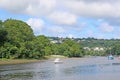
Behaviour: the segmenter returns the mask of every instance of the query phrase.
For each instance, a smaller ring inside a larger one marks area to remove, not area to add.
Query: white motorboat
[[[56,58],[54,61],[55,64],[63,63],[62,62],[60,59],[61,58]]]

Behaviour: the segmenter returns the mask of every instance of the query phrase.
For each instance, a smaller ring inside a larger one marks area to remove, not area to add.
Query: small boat
[[[59,64],[63,62],[59,59],[61,58],[56,58],[54,61],[55,64]]]
[[[108,58],[108,60],[113,60],[115,58],[111,55],[109,55]]]

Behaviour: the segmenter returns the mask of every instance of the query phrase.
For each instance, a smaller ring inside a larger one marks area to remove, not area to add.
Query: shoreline
[[[5,65],[10,65],[19,64],[32,63],[36,62],[45,61],[43,60],[31,59],[2,59],[4,60],[0,59],[0,66]]]
[[[54,60],[56,58],[66,59],[70,59],[74,60],[75,59],[79,59],[83,60],[89,58],[93,58],[93,56],[88,56],[90,57],[86,56],[88,57],[75,57],[69,58],[64,56],[56,55],[50,55],[52,56],[47,56],[43,59],[0,59],[0,66],[5,65],[19,64],[23,64],[30,63],[39,62],[47,60]]]
[[[58,57],[62,59],[67,57],[59,55],[49,55],[51,56],[46,56],[42,59],[0,59],[0,66],[4,65],[8,65],[21,64],[31,63],[44,61],[47,60],[54,59]]]

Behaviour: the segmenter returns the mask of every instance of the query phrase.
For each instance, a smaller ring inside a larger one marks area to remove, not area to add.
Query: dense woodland
[[[52,37],[48,37],[43,35],[35,36],[32,29],[31,28],[28,24],[22,21],[13,19],[8,19],[4,21],[5,22],[0,21],[0,58],[15,59],[20,59],[24,58],[31,59],[40,59],[46,57],[44,56],[55,55],[63,55],[69,57],[82,57],[87,55],[91,55],[93,56],[95,55],[100,56],[104,56],[108,54],[119,55],[120,55],[120,40],[118,39],[113,39],[107,40],[109,39],[104,39],[86,38],[64,38]],[[96,47],[101,47],[105,49],[101,51],[95,51],[92,49]],[[51,43],[51,40],[56,40],[61,42],[55,43]],[[91,50],[87,50],[83,48],[85,47],[87,47],[91,48]]]

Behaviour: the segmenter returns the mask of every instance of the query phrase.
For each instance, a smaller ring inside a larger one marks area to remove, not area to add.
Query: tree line
[[[20,20],[10,19],[8,19],[3,22],[0,19],[0,58],[15,59],[20,59],[24,58],[31,59],[40,59],[46,57],[44,56],[55,55],[63,55],[69,57],[82,57],[86,55],[104,55],[110,51],[108,50],[112,50],[114,53],[115,54],[119,55],[120,53],[120,45],[115,46],[108,49],[101,54],[101,52],[97,52],[89,51],[84,50],[83,47],[86,44],[81,43],[81,42],[79,43],[75,40],[67,38],[61,43],[52,43],[50,42],[50,38],[43,35],[35,36],[32,29],[31,28],[28,24]]]
[[[74,41],[70,39],[65,40],[62,44],[54,44],[50,42],[49,38],[43,35],[35,36],[33,33],[33,31],[30,26],[26,23],[22,21],[13,19],[8,19],[4,21],[5,22],[0,21],[0,58],[15,59],[28,58],[32,58],[39,59],[44,57],[45,56],[53,55],[54,54],[58,55],[62,55],[70,57],[81,57],[83,54],[83,50],[80,44],[78,44]]]

